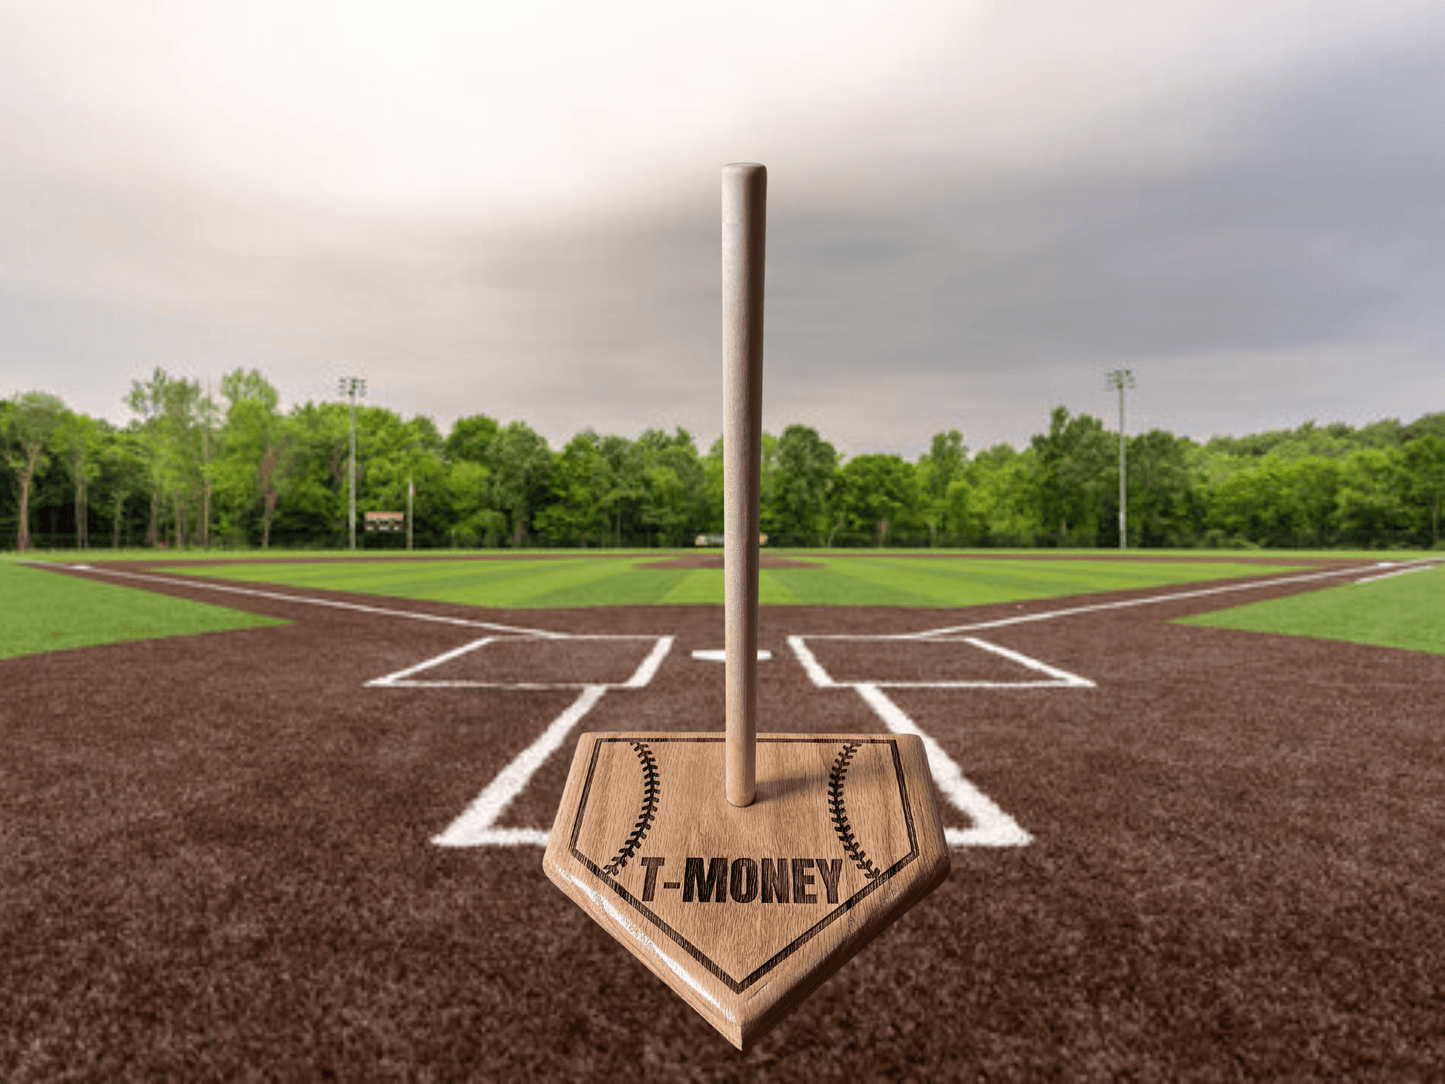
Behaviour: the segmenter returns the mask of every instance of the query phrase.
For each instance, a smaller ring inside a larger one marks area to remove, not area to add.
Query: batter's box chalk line
[[[543,828],[499,828],[496,824],[512,801],[524,790],[543,763],[560,749],[569,734],[610,688],[636,689],[646,686],[674,641],[673,637],[609,637],[623,639],[656,639],[656,646],[632,679],[622,684],[590,684],[583,687],[578,697],[525,749],[494,778],[460,816],[431,841],[441,847],[547,845],[550,832]],[[853,688],[891,733],[918,735],[924,746],[933,778],[941,796],[971,821],[971,828],[945,828],[946,841],[952,846],[1015,847],[1031,844],[1033,838],[1009,815],[965,777],[957,763],[886,694],[878,683],[818,681],[811,668],[808,673],[820,687]],[[490,637],[368,684],[403,686],[408,676],[494,639]],[[1091,682],[1031,659],[1023,664],[1050,674],[1050,681],[1015,685],[1092,686]],[[818,674],[826,675],[804,646],[802,636],[788,639],[806,670],[810,659]],[[967,637],[968,642],[1021,662],[1028,657]],[[979,687],[979,683],[954,683],[942,687]],[[526,688],[539,686],[517,685],[504,687]],[[443,684],[418,682],[411,685]],[[937,683],[920,683],[926,688]]]
[[[578,634],[564,637],[510,636],[486,636],[403,669],[366,682],[366,687],[399,688],[473,688],[536,689],[643,688],[650,682],[675,641],[673,636]],[[541,643],[554,646],[560,641],[646,641],[653,645],[628,679],[621,682],[595,681],[539,682],[518,682],[426,679],[415,676],[428,670],[455,660],[495,643]]]
[[[936,688],[1013,689],[1062,687],[1094,688],[1094,682],[1017,651],[972,636],[916,638],[901,641],[898,637],[837,634],[836,635],[788,636],[788,643],[813,683],[820,688],[858,687],[863,684],[876,688]],[[1041,678],[1010,681],[955,679],[912,681],[877,678],[864,681],[835,679],[818,660],[806,643],[808,639],[896,645],[916,644],[962,643],[1014,662],[1031,671],[1045,676]]]

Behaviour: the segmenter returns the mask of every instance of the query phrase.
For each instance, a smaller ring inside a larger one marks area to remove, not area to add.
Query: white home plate
[[[725,662],[725,649],[700,649],[691,652],[691,658],[707,661]],[[771,650],[759,649],[756,654],[759,661],[766,661],[772,658]]]

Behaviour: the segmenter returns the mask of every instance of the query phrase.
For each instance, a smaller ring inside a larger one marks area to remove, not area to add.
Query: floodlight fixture
[[[1119,548],[1124,551],[1127,541],[1125,428],[1125,388],[1135,388],[1134,376],[1131,369],[1120,369],[1109,372],[1106,378],[1108,386],[1118,390],[1119,396]]]
[[[357,397],[366,398],[366,382],[364,378],[342,376],[338,382],[339,394],[350,399],[350,446],[349,469],[349,548],[354,551],[356,547],[356,455],[355,410]]]

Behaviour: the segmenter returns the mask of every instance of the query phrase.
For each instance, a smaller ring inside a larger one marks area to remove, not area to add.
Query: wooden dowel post
[[[749,806],[756,797],[756,695],[764,265],[766,221],[766,168],[756,163],[731,163],[722,169],[722,240],[724,408],[724,537],[726,688],[725,727],[726,799],[732,806]]]

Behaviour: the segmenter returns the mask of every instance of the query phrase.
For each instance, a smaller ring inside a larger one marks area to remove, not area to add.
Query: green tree
[[[824,439],[811,427],[795,423],[786,427],[777,442],[775,483],[772,496],[775,508],[773,522],[778,533],[795,536],[815,536],[821,545],[828,531],[827,505],[838,472],[839,456],[833,445]]]
[[[1335,540],[1337,501],[1344,468],[1340,460],[1319,455],[1307,455],[1288,464],[1284,471],[1284,485],[1290,492],[1290,505],[1293,511],[1292,529],[1287,544],[1298,547],[1325,547]]]
[[[107,425],[85,415],[65,411],[56,428],[54,439],[55,448],[64,460],[74,487],[74,506],[76,530],[76,549],[81,550],[88,549],[89,491],[91,485],[98,477],[101,469],[99,458],[105,442]]]
[[[407,506],[408,487],[419,480],[425,493],[427,486],[439,487],[445,472],[442,458],[444,442],[435,425],[429,418],[418,416],[406,421],[398,414],[384,407],[372,406],[357,411],[358,469],[358,515],[363,522],[367,511],[404,512]],[[425,501],[427,511],[445,505],[446,501]],[[398,535],[391,540],[399,546],[404,541]]]
[[[1091,546],[1097,543],[1107,495],[1111,490],[1117,491],[1118,477],[1114,443],[1098,418],[1085,414],[1071,417],[1064,406],[1052,410],[1048,435],[1035,435],[1030,443],[1038,458],[1035,490],[1040,520],[1046,533],[1052,536],[1057,546],[1078,545]]]
[[[1437,412],[1423,415],[1400,430],[1400,445],[1404,444],[1429,434],[1445,439],[1445,412]]]
[[[17,548],[20,553],[27,552],[30,546],[29,524],[31,487],[37,472],[48,464],[56,433],[66,413],[63,403],[55,396],[41,392],[29,392],[15,395],[3,417],[6,461],[16,478],[19,494]]]
[[[434,422],[428,417],[418,415],[409,420],[403,428],[405,447],[402,454],[406,473],[406,486],[416,493],[411,503],[413,520],[412,525],[413,535],[419,538],[436,536],[444,503],[441,499],[441,479],[445,476],[444,441]],[[397,486],[400,490],[400,472],[397,471]],[[401,496],[397,498],[399,508]]]
[[[199,400],[197,415],[200,444],[200,455],[199,466],[202,482],[201,509],[198,534],[200,546],[210,548],[214,515],[213,500],[216,471],[216,456],[218,448],[218,430],[221,420],[221,414],[217,403],[208,393]]]
[[[587,429],[573,437],[555,459],[551,482],[552,500],[536,517],[537,530],[555,541],[579,541],[585,549],[590,537],[603,544],[609,529],[606,501],[612,487],[611,468],[601,449],[602,438],[593,430]]]
[[[1336,500],[1341,535],[1351,544],[1362,546],[1384,546],[1403,542],[1410,533],[1410,518],[1406,495],[1406,469],[1404,453],[1400,450],[1361,449],[1352,454],[1344,463]]]
[[[701,533],[720,536],[724,530],[725,463],[724,458],[723,439],[720,435],[710,447],[706,456],[702,460],[704,480],[705,510],[704,523]]]
[[[1190,464],[1190,441],[1157,428],[1127,439],[1127,472],[1129,545],[1145,547],[1178,547],[1190,544],[1198,532],[1198,503],[1194,490],[1194,476]],[[1104,525],[1117,524],[1117,497],[1105,500]],[[1102,543],[1109,546],[1111,540],[1105,528]],[[1112,541],[1117,542],[1116,527]]]
[[[170,375],[158,366],[148,382],[133,381],[128,404],[142,419],[141,431],[152,489],[151,520],[147,535],[147,544],[161,545],[161,509],[169,499],[173,534],[177,546],[186,546],[189,505],[202,486],[200,425],[205,412],[204,400],[199,383]]]
[[[1235,540],[1271,546],[1283,545],[1292,534],[1297,516],[1284,462],[1274,458],[1265,458],[1256,466],[1232,475],[1214,489],[1209,509],[1210,525]]]
[[[112,549],[120,548],[125,509],[127,503],[132,496],[146,492],[147,476],[145,454],[138,431],[134,424],[129,429],[108,432],[98,457],[99,474],[97,486],[111,510],[112,534]]]
[[[469,459],[457,459],[448,465],[443,484],[449,499],[451,525],[448,531],[453,544],[468,547],[480,545],[490,548],[497,546],[506,533],[506,515],[491,507],[491,473],[486,466]]]
[[[1442,505],[1445,501],[1445,436],[1435,433],[1427,433],[1403,445],[1406,500],[1422,513],[1421,519],[1429,524],[1429,545],[1437,549],[1441,543],[1440,526]]]
[[[279,392],[256,370],[237,369],[222,376],[221,393],[226,402],[224,450],[215,472],[224,507],[221,530],[232,535],[243,534],[260,504],[260,548],[269,548],[273,522],[286,478],[291,441],[285,417],[279,412]]]
[[[446,439],[444,450],[446,458],[450,461],[464,460],[485,465],[491,465],[492,448],[500,431],[499,423],[488,415],[480,414],[456,419]]]
[[[839,471],[848,526],[855,531],[870,532],[876,537],[878,548],[886,545],[888,535],[899,523],[903,516],[917,502],[917,483],[913,466],[896,454],[865,454],[849,460]]]
[[[972,541],[989,546],[1035,546],[1043,532],[1036,496],[1037,480],[1037,453],[1033,447],[1020,452],[1004,442],[974,456],[962,481],[955,481],[950,487],[951,502],[950,515],[954,517],[955,529]]]
[[[635,445],[641,460],[642,501],[639,510],[640,526],[663,546],[698,533],[706,518],[705,493],[705,475],[692,436],[679,426],[671,436],[658,429],[648,429],[638,439]]]
[[[780,499],[781,477],[779,465],[779,438],[764,431],[760,436],[760,480],[759,525],[762,533],[776,536],[783,526],[780,516]]]
[[[495,506],[508,515],[512,547],[522,547],[530,515],[544,503],[550,479],[553,455],[545,439],[524,422],[513,421],[499,431],[489,450],[493,468],[492,489]]]
[[[640,512],[645,495],[643,475],[644,457],[642,447],[620,435],[604,435],[598,447],[608,465],[610,486],[602,504],[611,524],[614,545],[622,546],[624,535],[631,537],[642,533]]]
[[[943,433],[937,433],[932,436],[930,451],[921,456],[916,468],[920,498],[918,517],[927,525],[930,536],[930,546],[936,546],[940,528],[945,527],[950,517],[950,507],[962,500],[966,503],[967,483],[950,497],[950,488],[957,482],[963,482],[968,452],[959,430],[953,429]]]

